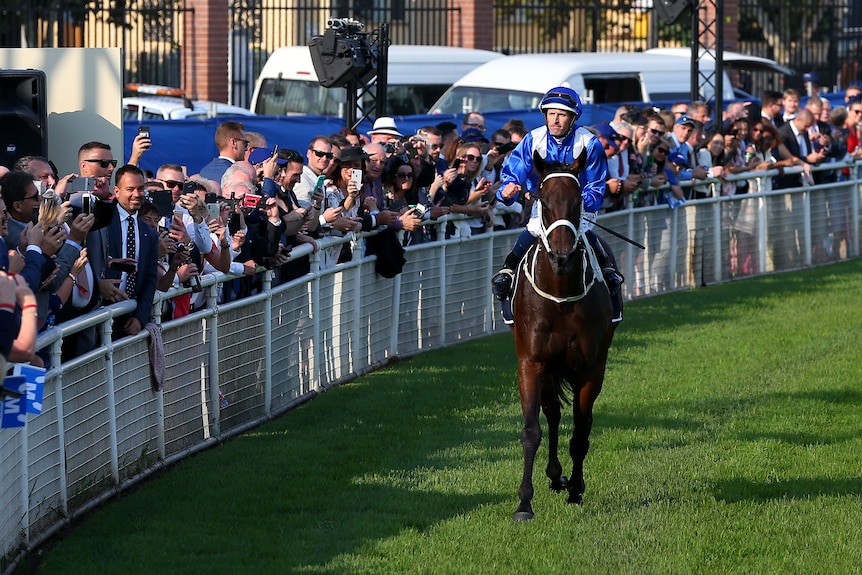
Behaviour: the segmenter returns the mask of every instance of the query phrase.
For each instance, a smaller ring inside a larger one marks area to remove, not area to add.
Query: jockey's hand
[[[502,197],[507,200],[516,197],[521,191],[521,186],[512,182],[508,182],[503,188],[501,192]]]

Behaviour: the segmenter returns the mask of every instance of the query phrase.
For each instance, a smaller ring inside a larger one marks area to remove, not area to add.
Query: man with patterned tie
[[[120,294],[118,300],[133,299],[137,300],[137,308],[131,315],[118,318],[114,332],[115,336],[134,335],[140,332],[150,320],[157,279],[158,236],[151,228],[138,218],[138,212],[145,199],[145,178],[140,169],[132,165],[124,165],[114,173],[115,179],[114,194],[117,202],[115,214],[103,237],[107,240],[107,246],[101,248],[106,255],[107,263],[104,278],[117,286]],[[133,267],[122,265],[133,263]]]

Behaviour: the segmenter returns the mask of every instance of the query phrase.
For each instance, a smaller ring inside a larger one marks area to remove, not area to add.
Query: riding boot
[[[616,323],[622,321],[623,300],[621,287],[624,282],[624,277],[620,274],[616,268],[615,258],[610,254],[610,249],[600,237],[591,230],[585,233],[595,253],[605,281],[611,296],[612,304],[612,322]]]
[[[529,231],[524,230],[519,236],[511,252],[507,255],[502,268],[493,275],[491,280],[492,286],[492,291],[496,299],[500,301],[504,301],[510,298],[514,277],[514,271],[518,264],[534,241],[534,238]]]

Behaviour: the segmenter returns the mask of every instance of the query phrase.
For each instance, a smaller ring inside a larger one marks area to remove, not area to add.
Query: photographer
[[[317,234],[324,195],[322,186],[311,191],[307,205],[303,205],[294,192],[301,179],[304,167],[300,153],[289,149],[279,149],[275,157],[271,156],[271,150],[259,150],[255,152],[255,161],[259,160],[264,177],[263,184],[263,195],[275,198],[279,216],[284,224],[282,242],[288,250],[303,243],[310,243],[316,252],[317,245],[311,234]],[[279,282],[285,282],[310,272],[310,260],[306,256],[286,263],[279,268]],[[325,165],[328,161],[324,155]]]
[[[443,206],[434,206],[430,201],[428,195],[428,189],[416,185],[415,168],[410,164],[397,159],[389,165],[390,171],[384,172],[383,183],[386,193],[385,210],[397,212],[402,216],[415,205],[414,213],[422,221],[434,219],[449,213],[450,208]],[[428,233],[429,228],[418,225],[409,230],[404,226],[403,246],[423,243],[432,239]],[[442,176],[438,176],[435,180],[437,188],[442,185]]]
[[[401,155],[385,158],[385,154],[381,146],[377,144],[368,144],[363,148],[368,157],[367,164],[367,170],[359,197],[360,205],[356,215],[362,218],[362,231],[368,231],[385,225],[398,233],[402,230],[413,231],[421,225],[421,218],[412,208],[401,213],[386,208],[387,203],[382,178],[386,166],[392,166],[394,162],[409,164],[406,157]],[[345,208],[349,206],[350,199],[345,204]]]
[[[457,151],[451,166],[443,175],[443,187],[441,192],[446,198],[444,203],[450,207],[452,213],[467,214],[471,219],[452,222],[447,227],[447,237],[460,237],[484,233],[487,227],[493,226],[493,206],[483,197],[491,191],[491,185],[480,177],[482,158],[480,145],[475,142],[461,144]]]
[[[21,255],[29,251],[39,251],[46,259],[40,273],[32,277],[30,287],[37,295],[39,326],[43,324],[48,317],[50,295],[60,288],[79,256],[87,233],[93,225],[94,219],[92,215],[80,214],[72,221],[67,233],[65,221],[61,222],[55,216],[47,227],[41,222],[36,224],[31,223],[41,199],[31,176],[27,172],[13,171],[0,178],[0,186],[8,215],[6,244],[9,248],[16,247]]]
[[[384,145],[388,143],[395,144],[387,149],[387,154],[390,155],[396,152],[399,142],[403,135],[398,129],[394,119],[395,118],[382,116],[376,119],[373,126],[372,130],[368,132],[372,143]]]
[[[144,202],[139,211],[139,219],[147,225],[158,234],[157,290],[164,293],[173,287],[178,288],[185,282],[189,281],[192,275],[198,272],[196,264],[188,264],[191,255],[185,244],[174,240],[168,230],[159,228],[159,210],[153,203]],[[182,294],[162,303],[162,309],[160,313],[162,321],[179,318],[188,314],[190,309],[190,294]],[[176,232],[182,223],[176,222]]]
[[[325,173],[334,159],[334,155],[332,151],[332,145],[325,136],[315,136],[309,144],[306,154],[307,161],[303,165],[300,179],[293,187],[293,191],[299,203],[299,207],[308,208],[312,203],[312,196],[317,186],[318,178]]]

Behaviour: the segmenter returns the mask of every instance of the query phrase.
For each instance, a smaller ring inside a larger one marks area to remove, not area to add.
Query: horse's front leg
[[[542,408],[548,423],[548,445],[549,457],[546,474],[550,481],[549,486],[552,491],[559,493],[565,490],[567,485],[567,478],[562,475],[562,467],[558,455],[559,433],[559,426],[561,419],[561,405],[554,385],[549,385],[544,387],[542,394]]]
[[[573,402],[574,427],[570,445],[570,453],[573,464],[572,474],[567,486],[569,495],[566,503],[582,505],[585,488],[584,473],[584,461],[589,449],[590,443],[589,439],[593,421],[593,405],[601,389],[601,378],[597,381],[589,381],[581,387]]]
[[[543,374],[543,366],[530,361],[520,361],[519,366],[519,389],[524,425],[521,435],[521,441],[524,457],[522,480],[518,492],[520,501],[512,520],[519,522],[528,521],[534,518],[531,502],[534,494],[532,476],[535,459],[541,440],[542,433],[539,420],[539,414]]]

